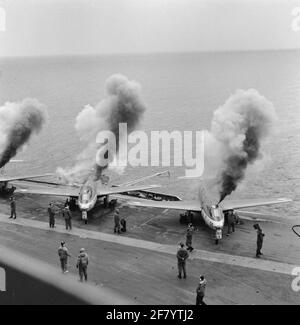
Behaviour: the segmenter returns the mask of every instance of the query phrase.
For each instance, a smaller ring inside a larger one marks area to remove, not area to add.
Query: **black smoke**
[[[218,151],[214,156],[215,159],[219,159],[222,163],[219,172],[218,181],[219,187],[219,202],[236,190],[240,182],[245,178],[247,169],[250,164],[254,164],[258,159],[262,158],[263,154],[261,149],[263,140],[269,135],[272,124],[276,117],[275,110],[271,102],[261,95],[254,89],[250,89],[246,91],[239,90],[226,101],[214,114],[212,125],[212,134],[218,145]]]
[[[228,157],[225,161],[225,168],[222,172],[221,177],[221,184],[220,199],[219,203],[224,200],[225,197],[235,191],[238,185],[245,177],[245,175],[248,164],[255,162],[255,160],[259,158],[260,154],[259,150],[260,146],[259,137],[254,127],[250,127],[246,132],[245,139],[243,142],[243,151],[245,152],[245,156],[233,155]]]
[[[0,169],[4,166],[17,154],[18,150],[24,146],[30,139],[33,133],[39,133],[47,118],[47,113],[44,105],[37,100],[28,98],[19,103],[7,103],[0,108],[0,120],[1,128],[0,133],[3,140],[0,147]]]

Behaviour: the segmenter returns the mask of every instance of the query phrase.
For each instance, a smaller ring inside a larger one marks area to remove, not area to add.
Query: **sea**
[[[139,128],[148,132],[155,130],[180,131],[194,131],[210,129],[213,113],[220,106],[238,89],[254,88],[272,102],[276,110],[278,118],[274,126],[274,131],[263,149],[266,157],[258,170],[252,171],[228,199],[244,199],[278,197],[289,197],[295,201],[282,206],[258,208],[254,210],[285,218],[296,217],[300,214],[300,51],[262,51],[206,53],[189,53],[75,56],[0,58],[0,106],[9,101],[14,102],[29,97],[36,98],[47,106],[49,121],[38,136],[33,136],[29,143],[19,152],[16,158],[24,160],[24,163],[10,163],[2,173],[17,175],[32,173],[55,172],[58,167],[72,166],[85,145],[81,143],[74,127],[77,114],[88,104],[94,106],[105,97],[104,85],[107,78],[116,73],[125,75],[131,80],[137,81],[142,86],[142,95],[147,107],[141,124]],[[198,187],[200,181],[179,179],[185,172],[185,167],[171,167],[127,167],[121,175],[112,171],[110,176],[112,184],[118,184],[164,170],[170,170],[170,175],[149,180],[149,183],[162,184],[161,192],[174,194],[186,199],[196,198],[199,194]]]

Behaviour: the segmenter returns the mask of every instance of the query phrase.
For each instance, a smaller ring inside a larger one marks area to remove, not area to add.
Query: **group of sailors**
[[[84,248],[81,248],[78,255],[76,263],[76,268],[78,269],[79,275],[79,279],[82,283],[83,279],[86,281],[88,280],[87,270],[89,262],[89,257],[87,253]],[[66,273],[70,272],[68,270],[68,258],[71,257],[66,246],[66,242],[62,241],[58,249],[58,254],[60,262],[62,273],[66,274]]]
[[[189,254],[194,250],[192,243],[193,234],[195,229],[192,223],[189,223],[186,232],[186,243],[180,242],[178,252],[177,250],[178,273],[178,279],[187,279],[186,262],[189,258]],[[196,289],[196,305],[206,305],[204,299],[207,282],[204,275],[200,275],[199,283]],[[252,226],[257,232],[257,240],[256,257],[259,258],[264,254],[261,251],[265,234],[263,232],[259,224],[257,223]],[[235,230],[234,225],[240,222],[238,215],[231,212],[227,215],[226,219],[228,226],[228,235]],[[185,217],[190,217],[191,219],[192,215],[186,212]]]
[[[61,212],[62,216],[65,221],[65,224],[66,230],[72,230],[72,213],[70,207],[70,205],[66,202],[64,206],[61,210]],[[52,202],[49,205],[48,209],[49,221],[49,227],[51,228],[55,228],[55,220],[56,210]]]
[[[191,253],[194,249],[192,245],[192,241],[194,229],[193,223],[189,223],[188,226],[186,233],[186,243],[180,242],[176,257],[177,257],[178,273],[178,279],[186,279],[187,277],[186,266],[186,262],[189,257],[189,253]],[[199,280],[199,282],[196,288],[196,305],[207,305],[204,301],[205,293],[206,289],[207,281],[204,276],[205,275],[200,275]]]
[[[189,222],[186,232],[186,243],[180,242],[176,257],[177,257],[178,267],[178,279],[187,279],[186,262],[189,257],[189,255],[194,249],[192,245],[193,234],[195,230],[192,222]],[[84,248],[81,248],[77,259],[76,266],[79,272],[80,281],[83,281],[83,277],[87,282],[87,270],[89,258]],[[63,273],[68,273],[67,264],[68,266],[68,258],[71,257],[66,247],[65,242],[61,242],[58,252],[61,268]],[[207,282],[203,274],[201,275],[196,290],[196,305],[205,305],[204,299]],[[120,218],[120,211],[116,207],[114,215],[114,232],[119,234],[126,231],[127,226],[125,218]],[[62,214],[65,221],[66,230],[72,229],[72,215],[70,207],[72,201],[67,200],[62,210]],[[240,222],[238,215],[232,211],[229,211],[225,216],[228,227],[228,231],[227,235],[235,231],[235,224]],[[265,234],[263,232],[259,224],[254,224],[254,228],[257,232],[257,242],[256,257],[259,258],[263,255],[261,251]],[[49,220],[50,229],[55,227],[55,209],[53,203],[50,203],[48,208]],[[10,205],[11,211],[10,218],[16,219],[17,216],[16,211],[16,203],[13,195],[10,199]],[[193,215],[191,212],[187,212],[181,216],[181,221],[193,221]]]

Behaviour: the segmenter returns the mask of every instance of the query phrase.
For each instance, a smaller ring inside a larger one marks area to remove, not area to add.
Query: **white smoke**
[[[145,105],[141,97],[140,90],[140,85],[134,81],[130,81],[127,77],[117,74],[108,78],[105,84],[106,94],[106,98],[99,103],[94,107],[87,105],[78,115],[76,119],[75,128],[79,136],[80,140],[84,143],[86,147],[78,157],[75,166],[65,169],[59,168],[57,171],[61,178],[68,183],[80,182],[81,183],[85,182],[92,173],[96,179],[100,178],[103,170],[109,166],[100,166],[96,165],[96,153],[102,147],[96,141],[97,134],[101,131],[110,131],[115,135],[117,142],[117,153],[119,148],[119,123],[127,123],[128,133],[132,132],[138,125],[145,110]],[[123,169],[114,168],[114,170],[121,172]]]

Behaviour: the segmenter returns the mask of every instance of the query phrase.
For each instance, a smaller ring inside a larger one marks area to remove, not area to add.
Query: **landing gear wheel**
[[[219,243],[219,239],[215,239],[215,244],[218,245]]]

